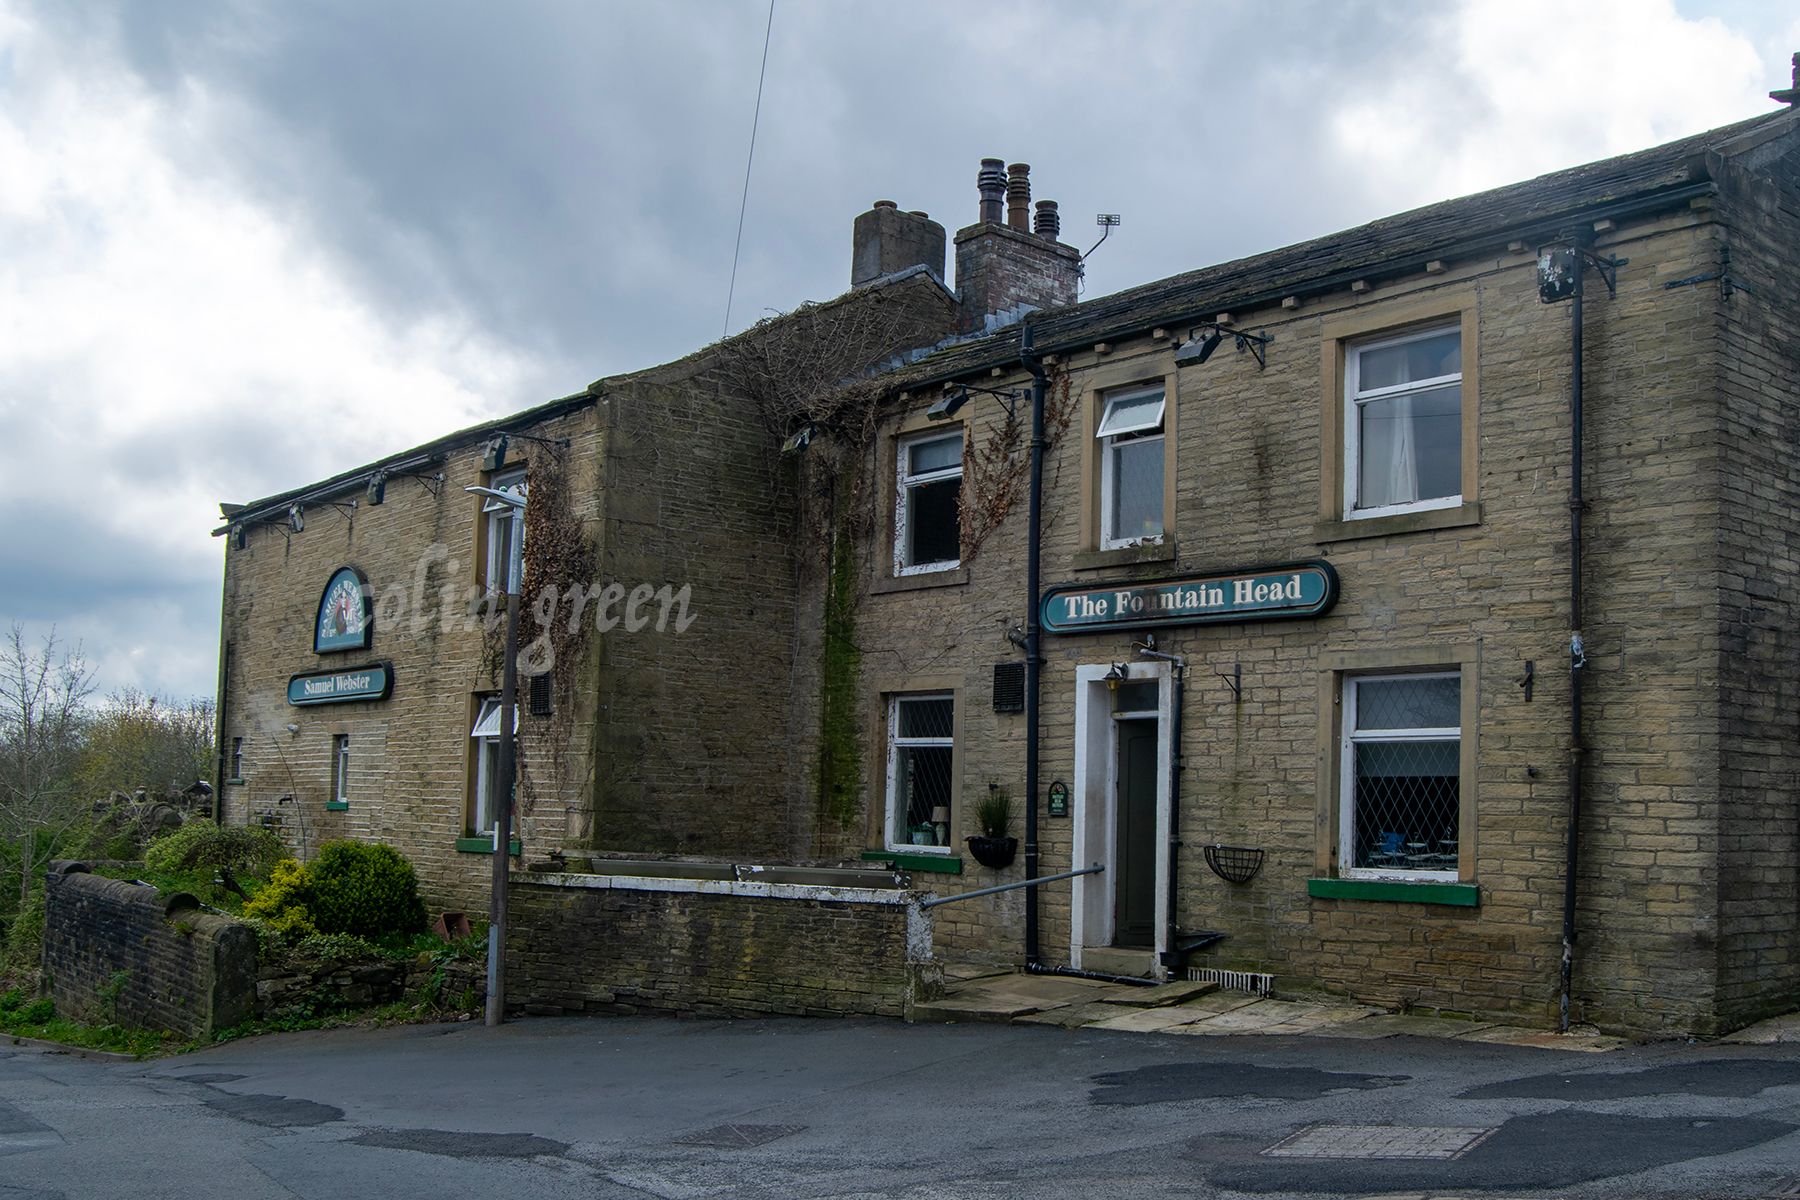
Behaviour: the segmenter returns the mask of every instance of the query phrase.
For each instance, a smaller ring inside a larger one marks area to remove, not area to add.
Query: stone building
[[[943,228],[883,201],[856,221],[851,292],[672,363],[229,512],[221,686],[221,806],[229,819],[277,818],[294,840],[346,835],[390,840],[416,859],[436,901],[475,904],[484,891],[482,820],[494,677],[493,634],[469,627],[510,530],[463,486],[526,481],[525,592],[587,597],[527,659],[520,790],[522,864],[552,862],[569,896],[653,858],[672,876],[726,863],[723,897],[748,863],[895,868],[926,892],[973,889],[1097,864],[1100,872],[933,909],[937,957],[1135,975],[1223,970],[1392,1005],[1594,1023],[1617,1030],[1710,1032],[1792,1006],[1800,981],[1800,809],[1796,799],[1795,450],[1800,408],[1793,259],[1800,242],[1800,116],[1785,110],[1667,145],[1418,210],[1312,241],[1078,303],[1080,263],[1021,166],[982,163],[977,223],[955,234],[956,292],[945,289]],[[1033,374],[1042,375],[1041,607],[1028,605]],[[311,641],[342,577],[374,632],[344,652]],[[964,852],[984,801],[1005,795],[1024,853]],[[554,1005],[606,1008],[619,993],[596,954],[592,988],[562,964]],[[541,930],[603,919],[587,893],[565,903],[534,893]],[[1027,644],[1038,635],[1036,794],[1029,787]],[[747,960],[800,925],[772,919],[731,946]],[[307,679],[350,675],[349,691],[312,704]],[[744,1007],[808,1010],[810,1001],[759,1004],[749,986],[715,992]],[[722,918],[683,912],[678,946]]]

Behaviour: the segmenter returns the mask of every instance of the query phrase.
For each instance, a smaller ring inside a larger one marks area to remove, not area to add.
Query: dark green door
[[[1114,867],[1115,905],[1115,945],[1134,947],[1154,946],[1155,894],[1155,837],[1157,794],[1157,722],[1153,719],[1130,719],[1115,722],[1118,744],[1116,852]]]

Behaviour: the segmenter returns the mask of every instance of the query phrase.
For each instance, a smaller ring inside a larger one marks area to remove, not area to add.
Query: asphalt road
[[[0,1046],[0,1198],[202,1198],[500,1197],[986,1200],[1002,1197],[1394,1196],[1800,1197],[1800,1046],[1661,1045],[1597,1055],[1413,1038],[1192,1037],[991,1026],[918,1026],[868,1021],[615,1019],[526,1020],[494,1031],[472,1024],[286,1034],[143,1064],[103,1063]]]

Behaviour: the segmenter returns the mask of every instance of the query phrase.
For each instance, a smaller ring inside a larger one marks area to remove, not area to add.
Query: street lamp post
[[[510,540],[510,553],[503,580],[506,614],[501,696],[494,838],[488,933],[485,1025],[498,1026],[504,1020],[504,954],[515,765],[516,669],[519,598],[518,564],[522,550],[522,538],[516,536]],[[464,490],[508,504],[515,510],[515,518],[522,516],[525,498],[508,491],[482,486],[468,486]]]

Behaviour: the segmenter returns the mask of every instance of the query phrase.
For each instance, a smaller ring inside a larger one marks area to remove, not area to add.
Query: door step
[[[1110,947],[1082,947],[1082,969],[1103,974],[1149,978],[1156,978],[1154,950],[1148,948]]]

